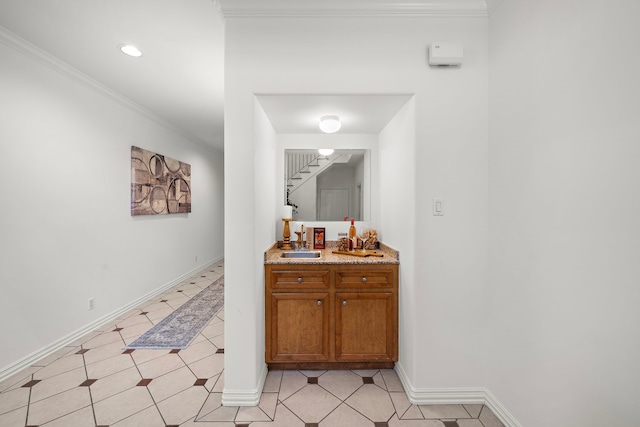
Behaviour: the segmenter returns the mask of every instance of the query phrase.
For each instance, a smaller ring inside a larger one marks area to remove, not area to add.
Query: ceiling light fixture
[[[135,57],[139,57],[143,54],[142,53],[138,48],[132,45],[120,45],[120,50],[125,54],[129,56]]]
[[[327,116],[323,116],[320,120],[319,127],[323,132],[328,133],[333,133],[339,130],[341,126],[341,123],[339,117],[334,115]]]
[[[319,149],[318,151],[320,155],[327,156],[328,156],[334,153],[334,149]]]

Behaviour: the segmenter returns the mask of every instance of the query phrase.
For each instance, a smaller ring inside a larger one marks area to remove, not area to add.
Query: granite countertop
[[[370,256],[366,257],[338,254],[331,253],[337,248],[337,241],[326,241],[326,249],[316,249],[321,252],[320,258],[282,258],[281,253],[290,251],[284,251],[278,248],[277,242],[271,245],[264,253],[264,263],[267,264],[399,264],[399,252],[387,245],[380,243],[380,248],[375,251],[383,255],[383,257]]]

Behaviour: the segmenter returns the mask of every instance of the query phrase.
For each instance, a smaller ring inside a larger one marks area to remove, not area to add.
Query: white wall
[[[486,283],[487,247],[487,20],[481,18],[281,19],[226,18],[226,83],[225,154],[228,172],[234,156],[257,149],[248,124],[252,123],[253,106],[250,101],[254,94],[415,94],[415,153],[405,153],[399,157],[415,159],[414,186],[394,188],[398,195],[394,200],[409,200],[394,210],[388,209],[380,232],[389,244],[397,246],[401,254],[414,254],[419,271],[409,262],[406,266],[415,270],[415,280],[403,280],[400,293],[412,292],[416,297],[413,303],[422,313],[401,323],[403,328],[416,324],[416,334],[403,335],[401,360],[410,360],[414,366],[405,368],[411,385],[419,390],[481,386],[485,383],[485,332],[483,298]],[[227,290],[235,301],[227,301],[227,311],[240,311],[247,316],[254,316],[237,297],[247,290],[262,286],[261,277],[250,277],[240,271],[264,263],[261,256],[247,257],[226,248],[227,280],[236,277]],[[426,47],[431,41],[456,40],[465,46],[465,64],[459,69],[433,69],[426,64]],[[230,395],[242,381],[245,393],[259,383],[256,373],[247,371],[242,365],[247,360],[228,356],[226,360],[225,392]],[[227,209],[230,205],[229,194],[250,184],[253,191],[271,191],[270,174],[244,178],[226,173]],[[259,209],[248,199],[233,198],[235,218],[227,217],[226,230],[235,234],[245,218],[245,212]],[[252,352],[258,346],[253,329],[245,342],[234,342],[233,354],[251,353],[249,357],[263,360],[263,352]],[[379,180],[406,176],[407,164],[385,164],[386,169],[380,172]],[[431,217],[431,198],[441,196],[447,199],[447,215],[441,218]],[[246,334],[246,322],[234,323],[228,319],[226,334]],[[271,227],[278,217],[267,218],[267,214],[256,220],[256,226]],[[403,230],[386,237],[385,224],[403,224]],[[415,227],[407,227],[407,218],[415,218]],[[401,270],[406,267],[401,257]]]
[[[0,128],[0,180],[3,184],[0,227],[2,254],[0,261],[0,328],[0,374],[27,356],[42,349],[195,269],[223,256],[223,166],[221,153],[197,145],[78,80],[74,80],[10,47],[10,43],[0,43],[0,113],[2,124]],[[132,217],[130,213],[130,148],[132,144],[190,163],[192,167],[193,213],[153,217]],[[95,297],[95,310],[88,311],[88,297]]]
[[[523,426],[575,427],[640,425],[638,406],[640,343],[638,337],[640,290],[640,223],[640,122],[637,117],[640,110],[640,59],[638,54],[640,2],[619,0],[607,2],[552,0],[532,2],[505,0],[490,19],[491,72],[490,77],[490,272],[488,361],[489,388]]]

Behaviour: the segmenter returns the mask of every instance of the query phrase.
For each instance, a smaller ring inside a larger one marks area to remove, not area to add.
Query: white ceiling
[[[194,141],[223,150],[224,38],[224,16],[335,16],[339,15],[380,16],[488,16],[503,0],[322,0],[194,0],[0,0],[0,26],[10,32],[0,30],[0,41],[18,41],[21,48],[31,51],[44,51],[110,90],[130,100]],[[335,102],[332,114],[340,114],[345,120],[344,131],[359,133],[382,122],[381,117],[388,117],[390,109],[366,110],[361,97],[336,96],[332,97],[289,96],[279,99],[262,97],[261,102],[278,131],[302,133],[307,125],[317,129],[302,112],[306,110],[315,117],[329,103]],[[139,58],[126,57],[118,49],[118,45],[126,43],[136,44],[144,54]],[[300,122],[288,123],[285,117],[292,118],[293,103]],[[403,103],[401,98],[386,101]],[[371,118],[368,126],[365,122],[365,117]]]
[[[277,133],[294,134],[322,133],[318,126],[320,117],[327,115],[335,115],[339,116],[342,126],[339,133],[354,134],[378,134],[406,103],[412,95],[259,95],[257,98]]]

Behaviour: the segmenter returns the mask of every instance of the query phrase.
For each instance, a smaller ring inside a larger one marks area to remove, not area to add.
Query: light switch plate
[[[433,198],[433,215],[436,216],[444,216],[444,199],[442,198]]]

